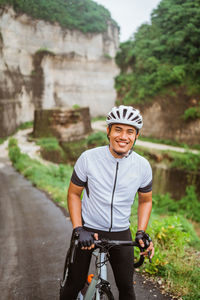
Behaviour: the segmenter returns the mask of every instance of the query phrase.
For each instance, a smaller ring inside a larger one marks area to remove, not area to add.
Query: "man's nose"
[[[127,133],[125,131],[121,131],[120,136],[120,138],[126,140],[127,138]]]

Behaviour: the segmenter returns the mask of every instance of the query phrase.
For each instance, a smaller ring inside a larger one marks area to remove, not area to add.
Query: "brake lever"
[[[152,263],[152,259],[150,257],[151,254],[149,250],[148,252],[148,258],[150,263]]]

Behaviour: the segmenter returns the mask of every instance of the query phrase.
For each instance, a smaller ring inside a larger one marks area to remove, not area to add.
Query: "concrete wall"
[[[34,127],[33,136],[37,138],[46,137],[50,137],[54,136],[61,142],[67,142],[76,141],[82,139],[89,133],[92,131],[91,127],[89,107],[84,108],[74,109],[63,109],[59,108],[55,109],[46,109],[48,110],[41,109],[35,110],[34,115]]]

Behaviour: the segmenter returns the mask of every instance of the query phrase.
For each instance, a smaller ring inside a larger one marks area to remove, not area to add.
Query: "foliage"
[[[0,144],[3,144],[5,142],[6,138],[0,138]]]
[[[148,228],[148,232],[154,242],[155,250],[155,255],[150,265],[147,261],[140,271],[144,270],[155,277],[162,278],[163,284],[166,280],[168,288],[176,295],[183,296],[183,299],[197,299],[199,291],[197,286],[200,284],[199,269],[200,261],[197,250],[194,249],[200,247],[200,241],[196,234],[192,225],[182,216],[177,215],[161,217],[158,215],[153,214],[151,218],[151,222]],[[134,237],[137,229],[136,215],[132,214],[131,219],[131,230]],[[189,294],[192,298],[187,298]]]
[[[171,167],[178,168],[184,170],[190,171],[194,171],[196,172],[200,170],[200,155],[196,154],[192,154],[194,153],[187,151],[189,152],[183,153],[178,153],[170,152],[173,159],[172,164],[171,162]]]
[[[41,53],[45,55],[45,54],[48,55],[55,56],[55,53],[47,48],[45,47],[41,48],[40,48],[34,53],[36,54],[40,54]]]
[[[94,147],[106,145],[108,144],[108,141],[106,133],[99,131],[95,133],[93,133],[87,137],[87,143],[88,147],[89,147],[96,146]]]
[[[80,106],[78,104],[74,104],[73,107],[73,109],[80,109]]]
[[[29,122],[22,123],[17,129],[17,130],[21,130],[31,128],[33,127],[33,122],[31,121],[27,121]]]
[[[41,146],[43,148],[48,151],[55,150],[59,150],[62,148],[59,145],[59,144],[58,140],[54,137],[51,137],[47,138],[42,138],[37,140],[36,144]]]
[[[51,197],[63,207],[67,208],[66,202],[67,188],[69,184],[72,172],[72,167],[68,165],[63,165],[61,164],[57,166],[53,165],[46,166],[41,164],[39,161],[31,159],[28,155],[21,153],[16,139],[12,138],[9,141],[9,156],[12,162],[16,169],[31,181],[37,187],[47,192],[49,195]]]
[[[98,121],[105,121],[106,120],[106,116],[98,116],[93,118],[92,119],[91,121],[93,122]]]
[[[47,138],[42,138],[37,140],[36,144],[41,146],[41,154],[44,159],[47,160],[51,161],[55,163],[62,163],[66,162],[66,158],[65,153],[61,146],[59,144],[58,140],[54,137],[51,137]]]
[[[199,221],[200,219],[200,203],[198,199],[198,197],[195,191],[195,187],[193,186],[187,186],[186,189],[186,195],[179,200],[177,201],[171,198],[170,194],[160,195],[154,195],[153,198],[153,211],[157,214],[163,215],[168,214],[175,214],[177,213],[187,218],[195,221]]]
[[[13,164],[17,163],[17,162],[19,159],[21,154],[20,150],[18,146],[17,140],[13,138],[10,138],[9,141],[8,145],[9,149],[9,156],[10,160],[14,163]]]
[[[106,30],[108,22],[110,22],[117,26],[116,22],[111,18],[109,11],[102,6],[90,0],[30,0],[0,0],[0,6],[8,4],[13,6],[15,11],[21,13],[25,13],[33,17],[33,18],[40,19],[51,22],[58,22],[62,27],[70,29],[77,29],[85,33],[88,32],[102,32]]]
[[[188,93],[200,93],[200,62],[199,58],[200,52],[200,42],[199,38],[200,30],[200,8],[199,1],[185,0],[162,0],[153,12],[151,16],[151,24],[143,24],[132,39],[120,45],[120,50],[116,57],[116,62],[121,70],[120,75],[116,77],[115,85],[118,93],[118,100],[122,101],[126,104],[140,102],[149,100],[159,93],[165,93],[175,86],[187,86]]]
[[[191,107],[186,110],[185,111],[183,117],[183,118],[185,121],[190,120],[194,120],[200,118],[200,106],[198,107]]]

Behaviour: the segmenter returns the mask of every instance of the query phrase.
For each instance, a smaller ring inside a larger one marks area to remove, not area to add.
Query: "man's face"
[[[109,126],[107,129],[107,133],[110,140],[110,150],[113,156],[117,158],[120,158],[126,155],[132,147],[136,138],[140,135],[136,133],[136,129],[132,126],[121,124],[113,124],[110,133],[109,132]]]

